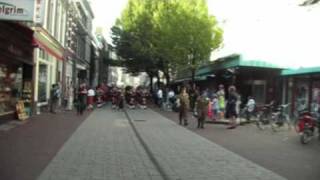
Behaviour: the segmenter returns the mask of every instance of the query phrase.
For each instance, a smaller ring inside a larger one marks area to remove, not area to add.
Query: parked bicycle
[[[240,121],[240,125],[248,124],[252,122],[257,121],[258,117],[259,118],[258,114],[256,110],[256,108],[250,111],[246,105],[245,107],[241,109],[239,116]]]
[[[271,120],[271,127],[274,132],[275,132],[281,129],[282,128],[286,128],[284,129],[290,130],[291,128],[291,124],[288,113],[287,112],[287,108],[289,107],[290,103],[286,104],[279,105],[275,112],[272,113]]]
[[[271,122],[271,118],[273,110],[274,105],[274,101],[272,101],[268,104],[264,105],[260,111],[258,113],[258,118],[256,122],[257,127],[261,130],[263,130],[267,128],[269,125],[270,127]]]

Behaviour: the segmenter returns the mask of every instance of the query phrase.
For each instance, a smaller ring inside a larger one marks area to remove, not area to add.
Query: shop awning
[[[187,78],[183,78],[174,80],[175,83],[185,82],[186,81],[190,81],[191,79],[191,77]]]
[[[47,31],[40,27],[36,27],[34,31],[34,40],[35,44],[44,50],[49,54],[55,57],[60,60],[63,60],[64,58],[65,49],[63,47],[55,38],[50,35]]]
[[[283,76],[291,76],[298,75],[313,74],[319,73],[320,75],[320,67],[309,67],[311,68],[307,68],[291,69],[283,70],[281,74]]]
[[[197,70],[196,75],[199,76],[211,74],[215,72],[216,71],[227,69],[241,67],[256,68],[260,68],[279,69],[284,69],[284,68],[268,62],[259,60],[250,60],[242,59],[240,55],[231,55],[233,56],[229,56],[222,58],[218,59],[207,65],[201,67]]]

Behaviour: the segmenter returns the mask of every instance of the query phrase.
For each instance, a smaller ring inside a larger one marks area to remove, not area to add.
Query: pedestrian
[[[92,111],[94,107],[94,104],[95,92],[92,86],[88,91],[87,99],[88,109],[89,110],[91,110]]]
[[[251,96],[249,96],[248,99],[248,101],[246,105],[246,119],[250,124],[252,114],[254,113],[256,105],[254,98]]]
[[[228,129],[232,129],[236,128],[237,124],[236,119],[237,117],[236,106],[238,99],[238,94],[237,94],[235,86],[230,86],[228,90],[229,92],[227,104],[226,110],[227,112],[226,114],[229,119],[229,125]]]
[[[219,87],[219,89],[217,93],[219,108],[219,119],[223,119],[225,115],[225,94],[224,85],[220,84]]]
[[[212,120],[215,121],[219,119],[219,104],[218,99],[216,94],[214,94],[211,102],[212,106],[211,104],[212,110]]]
[[[87,92],[86,84],[84,83],[82,83],[79,88],[78,93],[78,102],[77,111],[78,115],[82,115],[83,113],[86,108],[86,102],[84,101],[86,101],[88,90]]]
[[[175,91],[174,93],[173,89],[170,89],[168,93],[168,97],[169,105],[171,112],[173,109],[172,108],[174,104],[175,98]]]
[[[69,92],[69,87],[68,84],[64,90],[63,103],[64,104],[62,104],[64,109],[67,110],[68,106],[68,102]]]
[[[187,126],[188,124],[187,114],[189,109],[189,96],[187,92],[186,93],[186,89],[187,88],[183,87],[179,96],[179,106],[180,104],[179,111],[179,123],[181,126],[182,122],[183,121],[184,121],[184,125]]]
[[[209,101],[208,101],[205,93],[204,93],[200,96],[199,96],[196,102],[197,116],[198,121],[198,125],[197,128],[202,128],[202,129],[204,128],[204,124],[205,120],[207,114]]]
[[[158,105],[161,109],[163,106],[163,91],[160,87],[157,92],[157,95]]]
[[[52,113],[56,113],[56,110],[58,102],[60,96],[60,92],[58,84],[53,84],[50,92],[50,112]]]
[[[73,108],[74,93],[74,90],[72,82],[70,82],[70,84],[68,88],[68,101],[67,110],[72,110]]]

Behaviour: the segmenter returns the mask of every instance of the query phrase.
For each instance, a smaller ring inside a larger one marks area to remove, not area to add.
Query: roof
[[[287,69],[282,71],[281,75],[284,76],[290,76],[299,75],[310,74],[314,74],[319,73],[320,75],[320,67],[310,67],[308,68],[291,69]]]
[[[214,73],[214,71],[232,68],[241,67],[249,67],[260,68],[279,69],[285,69],[285,68],[268,62],[260,60],[251,60],[241,59],[243,58],[239,55],[232,55],[222,58],[218,59],[212,62],[211,64],[203,66],[198,69],[196,73],[197,76],[201,75],[210,74]]]

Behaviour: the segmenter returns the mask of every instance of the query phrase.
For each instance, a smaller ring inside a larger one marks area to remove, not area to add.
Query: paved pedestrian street
[[[74,179],[79,180],[84,179],[101,180],[105,179],[118,180],[168,179],[187,179],[202,180],[206,179],[229,180],[259,180],[280,180],[284,178],[217,145],[183,128],[155,112],[151,110],[128,110],[129,120],[123,111],[113,111],[108,108],[96,110],[88,118],[75,132],[65,144],[37,179],[42,180],[67,180]],[[132,122],[134,128],[131,127],[130,122]]]

